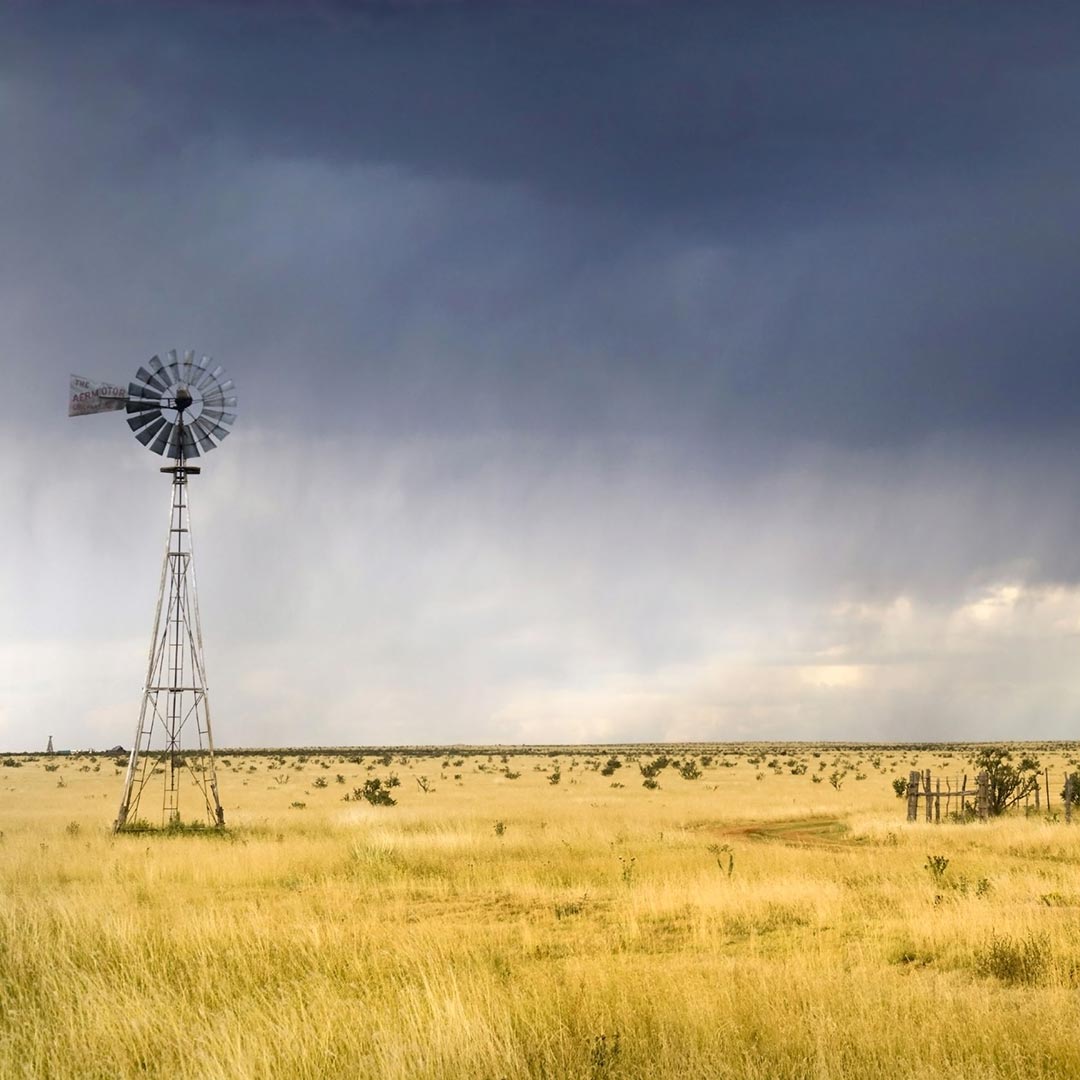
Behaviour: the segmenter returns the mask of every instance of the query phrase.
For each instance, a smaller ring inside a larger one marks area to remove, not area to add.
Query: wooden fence
[[[974,776],[973,785],[969,787],[969,777],[965,774],[962,779],[946,777],[943,791],[941,776],[934,780],[928,768],[922,771],[914,770],[910,772],[907,788],[907,820],[913,822],[919,819],[919,801],[923,801],[926,822],[940,822],[942,817],[942,803],[944,799],[946,821],[953,812],[961,814],[973,813],[982,821],[988,820],[990,809],[989,777],[985,771]],[[1045,790],[1045,808],[1049,813],[1051,802],[1049,770],[1045,770],[1039,780],[1023,795],[1025,808],[1040,814],[1043,809],[1043,793]],[[1063,807],[1065,823],[1071,823],[1074,792],[1080,791],[1080,780],[1076,773],[1067,773],[1064,778]]]

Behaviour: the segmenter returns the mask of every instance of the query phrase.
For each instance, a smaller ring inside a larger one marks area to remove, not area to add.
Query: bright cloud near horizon
[[[215,735],[221,746],[756,739],[921,740],[1077,737],[1080,726],[1080,312],[1073,295],[1078,266],[1080,12],[1058,6],[608,3],[24,4],[0,8],[0,125],[7,167],[0,174],[0,361],[6,394],[0,440],[0,748],[131,744],[165,530],[169,483],[117,414],[66,418],[68,373],[125,381],[156,351],[192,348],[225,364],[241,395],[234,435],[204,461],[191,493]]]

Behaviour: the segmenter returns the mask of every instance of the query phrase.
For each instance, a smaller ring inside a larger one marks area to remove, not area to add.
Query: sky
[[[117,414],[67,418],[68,374],[125,382],[155,352],[192,348],[224,365],[239,387],[238,423],[190,486],[215,741],[224,746],[645,741],[1074,739],[1080,731],[1080,15],[1074,5],[971,3],[283,3],[24,3],[0,3],[0,374],[0,749],[131,745],[166,529],[169,483]]]

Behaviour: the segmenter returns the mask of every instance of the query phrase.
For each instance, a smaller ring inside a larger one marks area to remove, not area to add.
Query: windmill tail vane
[[[128,395],[127,388],[110,383],[90,379],[86,377],[72,374],[70,378],[69,405],[68,413],[69,417],[85,415],[102,412],[124,410]]]
[[[169,532],[160,582],[140,712],[114,828],[116,832],[152,827],[159,808],[162,827],[182,826],[181,807],[193,798],[205,825],[224,826],[224,814],[218,792],[202,634],[195,580],[187,480],[201,471],[187,462],[220,445],[236,419],[235,385],[210,358],[172,350],[164,361],[155,354],[126,386],[72,374],[69,397],[69,417],[123,410],[134,436],[150,450],[175,462],[159,470],[172,476]]]

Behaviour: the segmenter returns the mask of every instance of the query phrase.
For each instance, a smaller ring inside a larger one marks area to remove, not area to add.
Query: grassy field
[[[221,754],[220,787],[230,829],[223,835],[109,835],[123,779],[110,756],[5,757],[0,774],[0,1069],[2,1077],[551,1077],[1059,1077],[1080,1075],[1080,817],[1068,828],[1060,818],[1061,775],[1078,754],[1072,745],[1036,749],[1055,779],[1050,813],[1020,813],[988,823],[909,824],[891,781],[920,766],[951,777],[970,772],[970,749],[799,746],[561,748],[558,752],[459,750]],[[394,806],[372,806],[361,796],[364,782],[395,774]],[[639,767],[667,756],[649,790]]]

